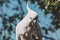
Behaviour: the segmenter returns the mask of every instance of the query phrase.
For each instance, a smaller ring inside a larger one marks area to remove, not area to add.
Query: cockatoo
[[[33,23],[32,22],[34,22],[35,23],[37,19],[36,19],[38,15],[37,15],[37,13],[29,8],[28,3],[27,3],[27,10],[28,10],[28,12],[27,15],[17,24],[17,26],[16,26],[16,40],[28,40],[27,38],[29,36],[29,33],[32,31],[33,32],[33,30],[31,30],[31,28],[34,29],[31,25],[33,25]],[[35,34],[36,34],[36,32],[38,33],[39,31],[38,29],[39,29],[39,27],[36,27],[37,29],[34,30],[36,31]],[[34,33],[31,33],[33,39],[34,38],[34,36],[36,36],[36,35],[32,35],[32,34],[34,34]],[[36,30],[38,30],[37,32]],[[26,38],[24,36],[26,36]],[[36,37],[38,39],[38,37]],[[33,21],[33,20],[35,20]],[[30,26],[31,26],[31,27]],[[29,40],[30,40],[30,39]]]

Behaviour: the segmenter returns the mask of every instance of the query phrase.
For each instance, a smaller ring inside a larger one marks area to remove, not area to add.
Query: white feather
[[[28,2],[27,5],[28,14],[17,24],[16,29],[16,40],[18,40],[18,36],[19,34],[24,34],[26,31],[26,27],[28,27],[28,26],[32,20],[31,21],[30,16],[33,20],[37,15],[37,13],[29,8],[28,6]],[[22,35],[20,35],[21,39],[22,40],[25,40],[23,39],[22,39]],[[29,27],[28,31],[30,29]]]

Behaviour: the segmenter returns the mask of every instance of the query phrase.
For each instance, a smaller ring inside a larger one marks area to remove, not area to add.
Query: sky
[[[53,25],[51,23],[52,22],[52,19],[49,18],[52,16],[52,14],[49,14],[47,16],[44,16],[45,11],[44,10],[39,9],[39,6],[37,5],[37,2],[35,2],[35,4],[33,4],[29,2],[29,6],[33,11],[37,12],[38,15],[39,15],[39,19],[37,20],[42,21],[39,23],[40,27],[47,27],[48,28],[48,26],[47,25],[48,25],[50,26],[53,27]],[[7,13],[8,16],[13,16],[14,15],[14,13],[18,13],[19,14],[19,11],[16,11],[15,10],[13,11],[11,9],[17,6],[19,6],[19,4],[18,4],[17,0],[14,0],[14,1],[10,0],[11,1],[11,3],[7,3],[9,5],[10,9],[5,7],[6,4],[5,3],[3,4],[2,9],[3,9],[3,13]],[[45,36],[52,37],[55,38],[56,40],[60,40],[60,35],[59,34],[60,34],[60,29],[57,30],[56,32],[53,33],[51,31],[48,32],[49,34]],[[25,14],[24,15],[26,16],[27,13],[28,13],[28,11],[26,7],[26,3],[23,0],[20,0],[22,4],[22,8]],[[12,40],[15,40],[15,33],[13,33],[11,34],[11,38]],[[2,28],[2,26],[1,26],[2,24],[1,23],[2,22],[2,18],[0,18],[0,28]],[[5,34],[7,34],[7,32],[5,31]],[[43,40],[45,40],[45,38],[42,38]],[[57,36],[56,36],[56,33],[57,33]],[[8,35],[6,35],[7,37]],[[9,18],[7,17],[7,18]],[[17,19],[19,21],[19,20]],[[48,24],[46,25],[46,24]],[[4,35],[4,33],[3,34]],[[58,36],[58,38],[57,37]],[[1,12],[1,11],[0,11]],[[15,29],[14,29],[15,30]],[[42,30],[41,31],[42,31]],[[42,32],[43,33],[43,32]],[[45,34],[44,34],[45,35]],[[14,38],[14,39],[13,39]],[[58,39],[59,38],[59,39]]]

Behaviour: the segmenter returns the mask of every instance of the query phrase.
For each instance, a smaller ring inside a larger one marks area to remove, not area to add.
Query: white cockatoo
[[[29,8],[28,3],[27,4],[27,8],[28,12],[26,16],[17,24],[16,29],[16,40],[25,40],[27,39],[24,39],[23,35],[31,29],[31,27],[29,27],[29,26],[34,19],[38,16],[37,13]],[[27,33],[26,36],[28,35]],[[36,38],[38,38],[37,36]],[[34,20],[34,22],[35,22],[35,21]],[[19,38],[20,38],[21,39],[19,39]]]

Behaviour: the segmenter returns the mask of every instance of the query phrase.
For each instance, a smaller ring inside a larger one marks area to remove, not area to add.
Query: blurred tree
[[[10,40],[11,39],[12,40],[11,35],[12,35],[12,33],[14,33],[15,32],[15,27],[18,21],[19,22],[20,20],[22,20],[23,16],[24,16],[24,12],[23,12],[22,7],[21,7],[22,5],[20,4],[20,1],[17,0],[18,3],[18,5],[12,8],[12,9],[10,8],[10,5],[9,4],[11,4],[11,1],[10,0],[0,0],[0,4],[1,6],[0,7],[1,9],[0,10],[2,10],[0,11],[0,18],[4,19],[2,20],[2,24],[3,26],[2,26],[2,29],[0,28],[0,35],[2,35],[0,36],[0,40]],[[13,16],[10,16],[7,14],[7,7],[9,11],[9,9],[11,9],[12,11],[22,11],[18,13],[14,13],[14,15]],[[2,8],[5,3],[6,10],[5,10],[6,12],[4,14],[3,11],[4,9]],[[2,31],[4,32],[2,33]],[[15,39],[14,37],[13,39]],[[5,32],[5,31],[7,31]],[[7,33],[5,34],[5,33]],[[16,0],[15,0],[16,1]],[[19,5],[19,6],[18,6]],[[19,21],[18,20],[19,20]],[[14,31],[13,31],[14,30]],[[4,34],[4,35],[3,35]]]
[[[39,8],[43,9],[44,11],[45,9],[45,15],[49,14],[49,11],[52,15],[51,18],[53,19],[52,24],[56,26],[56,29],[60,28],[60,1],[59,0],[29,0],[30,1],[32,2],[30,3],[34,3],[37,2],[39,6]],[[24,1],[28,1],[28,0],[27,0]]]
[[[0,37],[1,38],[1,40],[10,40],[11,37],[10,37],[12,35],[12,32],[14,33],[16,31],[14,29],[15,26],[16,26],[17,23],[17,19],[18,19],[18,21],[22,20],[24,16],[24,12],[22,8],[22,5],[21,3],[20,0],[12,0],[12,1],[17,1],[19,6],[15,6],[16,7],[10,8],[10,5],[9,4],[11,4],[11,0],[0,0],[0,8],[1,8],[0,10],[2,9],[3,4],[7,4],[5,5],[6,9],[8,9],[8,10],[11,9],[12,11],[22,11],[18,13],[14,13],[14,15],[13,16],[9,16],[6,10],[6,13],[3,13],[3,11],[0,13],[0,18],[2,18],[2,23],[1,23],[3,25],[2,28],[0,28],[0,35],[3,35],[3,37],[2,36]],[[60,28],[60,0],[24,0],[26,3],[27,1],[31,1],[31,3],[34,3],[37,2],[40,9],[45,11],[45,17],[47,14],[51,13],[52,15],[51,18],[53,19],[52,24],[55,25],[55,28],[56,30],[52,29],[52,28],[45,28],[44,27],[40,29],[45,30],[45,33],[48,34],[48,31],[56,32],[57,29],[59,29]],[[51,38],[43,35],[43,34],[42,37],[46,38],[46,39],[49,39],[49,40],[56,40],[54,38]],[[5,34],[3,35],[3,33],[8,33],[8,34]],[[7,32],[5,32],[7,30]],[[12,30],[14,30],[14,32]],[[9,36],[7,37],[7,35]],[[11,40],[13,40],[12,38]],[[4,32],[2,33],[2,32]],[[2,39],[3,38],[3,39]]]

